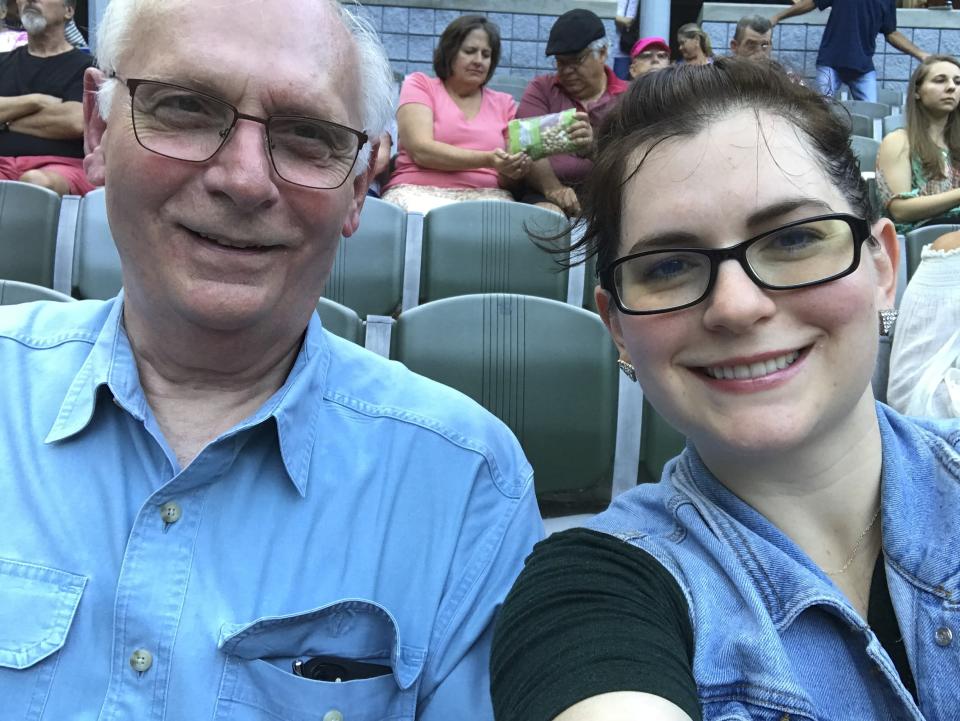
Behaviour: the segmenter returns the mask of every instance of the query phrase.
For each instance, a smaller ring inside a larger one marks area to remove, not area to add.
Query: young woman
[[[681,56],[680,64],[701,65],[713,62],[713,52],[710,37],[695,23],[688,23],[678,29],[677,41]]]
[[[881,325],[887,329],[896,286],[897,241],[892,222],[871,216],[871,205],[844,127],[821,97],[768,64],[722,57],[709,67],[678,66],[639,77],[599,132],[597,159],[585,200],[585,251],[596,254],[601,286],[595,298],[629,376],[635,377],[658,412],[689,438],[685,452],[666,465],[662,480],[621,495],[589,527],[556,534],[537,547],[504,604],[493,643],[492,690],[497,721],[752,720],[915,719],[952,718],[958,708],[960,533],[960,425],[919,425],[874,402],[870,386]]]
[[[906,108],[906,127],[892,132],[883,139],[877,158],[877,181],[882,203],[889,217],[895,221],[898,232],[904,233],[919,225],[934,222],[955,223],[960,215],[960,122],[957,109],[960,102],[960,61],[950,55],[934,55],[926,58],[915,71],[910,80]]]
[[[435,79],[418,72],[406,77],[401,90],[398,111],[399,149],[395,169],[385,187],[381,198],[421,214],[441,205],[462,200],[483,199],[513,200],[512,194],[504,188],[528,174],[531,161],[525,153],[509,154],[504,150],[507,123],[515,116],[516,105],[511,95],[484,87],[496,69],[500,52],[500,38],[497,26],[482,16],[470,15],[457,18],[443,31],[434,55]]]

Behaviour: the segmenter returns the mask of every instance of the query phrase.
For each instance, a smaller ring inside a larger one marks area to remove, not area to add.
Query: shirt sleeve
[[[404,80],[399,96],[398,107],[410,103],[418,103],[434,109],[435,101],[433,89],[431,86],[431,79],[423,73],[417,72],[409,74]]]
[[[906,288],[901,300],[891,353],[887,400],[890,405],[902,413],[944,418],[955,416],[954,401],[948,379],[960,374],[960,337],[960,286],[955,282],[960,272],[960,249],[942,251],[923,248],[921,262]]]
[[[815,0],[815,4],[817,9],[822,10],[826,9],[832,6],[832,0]]]
[[[880,29],[880,34],[887,35],[897,30],[896,13],[896,5],[894,0],[887,0],[882,4],[883,12],[883,17]]]
[[[550,113],[548,101],[545,95],[544,82],[543,76],[532,80],[527,86],[522,96],[515,116],[519,118],[536,117]]]
[[[695,721],[702,719],[692,669],[693,637],[686,600],[674,578],[653,556],[609,535],[585,529],[575,529],[554,535],[536,547],[506,601],[497,623],[491,659],[491,689],[496,721],[551,721],[564,710],[585,699],[608,692],[639,691],[662,697],[680,707]]]

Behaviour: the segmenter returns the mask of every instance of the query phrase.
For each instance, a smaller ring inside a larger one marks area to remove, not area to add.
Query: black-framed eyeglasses
[[[690,307],[699,303],[709,296],[716,282],[720,262],[736,260],[751,280],[761,288],[771,290],[789,290],[813,286],[836,280],[852,273],[859,266],[862,244],[871,236],[868,221],[846,214],[829,214],[796,221],[726,248],[715,249],[695,248],[654,249],[631,254],[614,261],[598,273],[602,287],[611,293],[618,308],[626,314],[643,315],[669,312]]]
[[[348,178],[362,147],[369,140],[366,133],[331,121],[295,115],[273,115],[263,118],[242,113],[230,103],[209,94],[175,84],[145,79],[125,79],[113,76],[126,85],[130,93],[133,130],[138,143],[145,149],[162,156],[184,161],[201,163],[210,160],[225,145],[238,121],[242,119],[262,124],[265,128],[267,150],[273,167],[278,176],[289,183],[315,189],[339,188]]]

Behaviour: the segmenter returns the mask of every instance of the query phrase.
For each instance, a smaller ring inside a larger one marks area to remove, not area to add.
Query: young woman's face
[[[460,81],[479,85],[486,81],[490,71],[492,52],[487,34],[484,30],[477,28],[470,31],[464,39],[453,62],[452,75]]]
[[[931,64],[926,76],[917,89],[917,98],[921,105],[931,114],[935,116],[940,116],[948,114],[957,108],[960,97],[960,67],[950,62],[942,61]]]
[[[702,54],[699,37],[695,34],[686,36],[681,34],[677,37],[679,49],[683,57],[688,60],[695,58]]]
[[[644,317],[619,312],[604,291],[598,292],[598,305],[622,353],[634,365],[644,393],[667,420],[690,437],[699,449],[727,453],[776,453],[796,447],[816,434],[831,433],[857,408],[873,407],[870,387],[878,340],[877,309],[891,307],[896,276],[886,250],[896,255],[896,237],[883,220],[873,230],[884,239],[881,249],[863,244],[860,264],[852,274],[823,285],[788,291],[765,291],[753,283],[736,260],[721,262],[713,291],[699,305]],[[714,122],[697,136],[659,143],[624,189],[621,243],[616,257],[651,248],[693,247],[724,248],[798,220],[831,213],[852,213],[851,207],[823,170],[797,129],[783,118],[761,114],[759,124],[753,111],[743,111]]]

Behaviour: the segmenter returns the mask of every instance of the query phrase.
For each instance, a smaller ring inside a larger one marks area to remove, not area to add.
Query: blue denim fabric
[[[839,70],[826,66],[816,66],[816,81],[819,92],[826,97],[836,97],[843,83],[847,85],[852,99],[873,102],[877,102],[878,96],[876,71],[871,71],[863,73],[847,70]]]
[[[167,721],[323,721],[335,709],[347,721],[489,719],[488,660],[493,615],[542,530],[532,486],[532,471],[507,428],[466,398],[325,332],[314,316],[287,382],[256,413],[208,445],[188,467],[180,468],[146,401],[121,319],[122,300],[108,302],[44,303],[0,308],[0,365],[5,379],[0,400],[0,720]],[[338,683],[305,679],[291,673],[294,660],[329,654],[389,667],[386,676]],[[139,672],[129,663],[135,650],[149,651],[153,662]],[[181,514],[171,523],[160,509],[174,501]]]
[[[589,523],[593,528],[619,537],[653,554],[676,579],[687,599],[695,641],[693,669],[705,721],[826,721],[890,719],[944,721],[960,718],[960,501],[960,421],[922,424],[877,404],[883,444],[882,499],[882,540],[887,582],[919,693],[919,710],[904,687],[893,664],[869,627],[822,571],[790,539],[716,480],[690,446],[667,466],[661,483],[640,487],[618,497],[608,510]],[[952,637],[945,646],[938,643],[938,629],[951,629]]]

